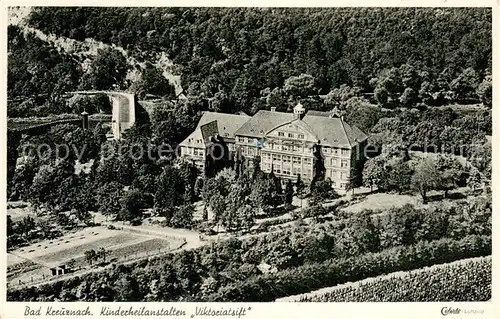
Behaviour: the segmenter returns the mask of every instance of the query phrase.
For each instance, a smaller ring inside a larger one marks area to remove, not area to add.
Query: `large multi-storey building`
[[[334,112],[307,111],[300,103],[294,107],[293,113],[288,113],[263,110],[259,111],[236,132],[236,148],[240,148],[243,155],[247,157],[260,156],[260,167],[265,172],[273,171],[276,176],[287,179],[297,180],[299,174],[304,181],[311,181],[318,172],[316,162],[321,160],[325,176],[331,179],[333,187],[337,189],[345,189],[351,179],[356,172],[353,168],[357,167],[356,163],[363,160],[363,149],[367,139],[367,135],[357,128],[348,124]]]
[[[261,110],[252,117],[232,116],[238,119],[230,118],[227,114],[211,113],[207,117],[220,116],[217,120],[219,130],[226,125],[226,121],[231,121],[231,131],[227,140],[231,150],[237,151],[251,163],[253,158],[260,158],[260,167],[265,172],[272,172],[277,176],[284,179],[291,179],[295,181],[298,177],[307,182],[312,180],[320,167],[326,178],[330,179],[334,188],[340,190],[345,189],[354,175],[360,173],[357,164],[363,162],[364,148],[368,136],[355,126],[351,126],[334,112],[307,111],[299,102],[291,113]],[[209,133],[203,134],[207,121],[200,121],[197,130],[180,145],[188,146],[187,140],[203,139]],[[317,165],[320,160],[322,165]]]
[[[180,152],[183,157],[193,161],[198,169],[203,172],[205,168],[207,155],[214,140],[219,140],[222,138],[228,147],[230,153],[234,151],[235,132],[246,122],[251,118],[245,114],[238,115],[212,112],[204,112],[194,132],[189,135],[185,140],[180,143]]]

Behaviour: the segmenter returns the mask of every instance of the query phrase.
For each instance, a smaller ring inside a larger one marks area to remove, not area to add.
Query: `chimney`
[[[82,128],[84,129],[88,129],[89,125],[88,124],[88,118],[89,114],[85,111],[84,111],[81,113],[82,117]]]
[[[271,112],[276,112],[276,107],[272,107],[270,108]]]

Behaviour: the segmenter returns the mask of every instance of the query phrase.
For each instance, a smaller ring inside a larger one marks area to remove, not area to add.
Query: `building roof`
[[[218,124],[216,120],[200,126],[199,128],[204,142],[207,144],[210,142],[211,138],[219,134],[218,131]]]
[[[269,131],[275,127],[286,122],[292,121],[294,118],[294,114],[292,113],[276,112],[264,110],[260,110],[249,120],[245,123],[237,130],[236,134],[238,135],[258,137],[262,137]]]
[[[197,126],[198,127],[217,120],[218,128],[218,132],[221,137],[226,138],[234,138],[236,132],[242,125],[248,121],[251,117],[245,114],[240,115],[212,112],[204,112]]]
[[[235,133],[244,123],[248,121],[251,117],[245,114],[240,115],[221,113],[205,111],[203,114],[197,125],[196,129],[185,139],[179,145],[185,146],[202,148],[209,144],[210,138],[218,134],[220,136],[225,139],[234,139]]]
[[[294,108],[294,111],[297,112],[304,112],[306,111],[303,105],[299,102]]]
[[[316,116],[329,117],[333,113],[329,112],[319,111],[313,110],[311,110],[306,113],[309,115]]]
[[[322,144],[338,147],[345,147],[350,148],[367,139],[367,136],[360,130],[356,127],[352,127],[341,118],[334,118],[319,116],[310,116],[306,115],[303,119],[304,122],[309,125]]]
[[[310,131],[317,137],[321,144],[333,146],[350,148],[367,139],[367,135],[362,132],[358,127],[351,126],[338,117],[330,118],[328,112],[308,111],[301,120],[295,120],[300,121],[307,125]],[[294,114],[293,113],[275,112],[265,110],[261,110],[245,123],[237,130],[236,135],[248,136],[261,138],[269,131],[278,126],[285,123],[294,121]]]
[[[202,131],[200,127],[197,127],[191,134],[180,143],[181,146],[204,148],[205,146],[205,141],[203,140],[203,136]]]

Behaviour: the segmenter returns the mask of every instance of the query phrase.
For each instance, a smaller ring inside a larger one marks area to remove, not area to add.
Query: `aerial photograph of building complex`
[[[339,7],[327,8],[217,7],[44,7],[8,7],[7,141],[6,276],[8,301],[274,302],[435,302],[490,301],[492,293],[492,8]]]

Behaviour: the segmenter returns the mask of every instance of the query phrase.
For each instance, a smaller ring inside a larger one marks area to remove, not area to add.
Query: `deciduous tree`
[[[427,202],[427,195],[428,191],[438,188],[439,182],[436,177],[440,175],[436,167],[434,160],[429,157],[423,159],[416,165],[414,173],[412,176],[411,181],[413,189],[417,191],[422,197],[423,203],[426,204]]]
[[[479,85],[477,89],[477,94],[479,97],[484,106],[491,107],[492,105],[492,79],[491,75],[487,75],[484,79]]]

